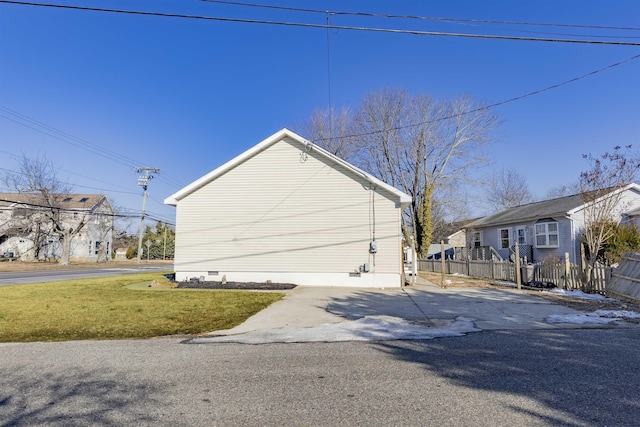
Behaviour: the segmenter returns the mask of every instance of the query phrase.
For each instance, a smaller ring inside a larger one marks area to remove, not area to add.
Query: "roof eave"
[[[176,206],[180,200],[236,166],[262,151],[272,144],[288,135],[288,129],[284,128],[239,155],[228,161],[212,171],[191,183],[169,197],[165,198],[164,203],[168,205]]]
[[[481,228],[512,225],[515,224],[525,223],[538,220],[543,218],[558,217],[569,218],[570,216],[568,212],[555,212],[557,213],[546,214],[538,216],[534,216],[526,218],[519,219],[515,221],[507,221],[493,222],[486,224],[478,224],[480,225],[469,224],[462,228],[466,230],[480,227]]]
[[[628,190],[633,189],[640,192],[640,184],[632,183],[617,189],[600,197],[599,198],[587,203],[584,203],[569,211],[568,212],[569,215],[572,215],[584,209],[586,205],[593,203],[598,203],[604,198],[610,195],[623,192]]]
[[[175,206],[182,199],[225,173],[250,158],[263,151],[273,144],[285,138],[289,138],[303,144],[312,144],[314,150],[331,159],[342,166],[362,176],[373,184],[382,188],[394,195],[398,197],[400,206],[404,208],[408,206],[412,200],[411,196],[380,180],[327,151],[286,128],[283,128],[251,148],[232,159],[163,200],[166,205]]]

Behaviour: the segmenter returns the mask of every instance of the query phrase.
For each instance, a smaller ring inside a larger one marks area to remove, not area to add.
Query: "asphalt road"
[[[55,270],[38,270],[14,272],[0,272],[0,286],[48,282],[54,281],[87,278],[111,276],[126,274],[132,274],[146,272],[172,270],[172,265],[150,266],[146,266],[142,265],[140,266],[114,267],[97,269],[93,268],[85,269]]]
[[[69,426],[80,425],[103,426],[255,426],[337,426],[543,426],[638,426],[640,419],[640,333],[635,329],[510,331],[481,332],[462,337],[420,341],[361,342],[251,345],[241,344],[183,344],[179,338],[91,342],[0,344],[0,426]]]

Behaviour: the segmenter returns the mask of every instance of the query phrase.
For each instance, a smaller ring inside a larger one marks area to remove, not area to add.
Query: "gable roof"
[[[354,166],[288,129],[284,128],[227,162],[168,197],[164,200],[164,204],[176,206],[178,201],[226,173],[232,169],[280,141],[286,139],[299,145],[304,149],[311,147],[314,151],[337,165],[339,165],[361,176],[378,187],[397,197],[402,207],[408,206],[412,199],[410,196],[388,184]]]
[[[39,207],[47,207],[49,202],[56,207],[80,210],[91,210],[104,200],[108,203],[105,195],[97,194],[51,194],[52,198],[48,203],[41,193],[0,193],[0,208],[12,207],[18,205],[27,205]]]
[[[525,222],[548,217],[568,216],[580,210],[585,204],[582,194],[575,194],[568,196],[531,203],[503,210],[498,212],[481,218],[467,225],[467,229],[472,228],[485,227]],[[640,186],[634,183],[618,189],[612,189],[607,194],[616,191],[624,191],[628,189],[634,189],[640,192]]]

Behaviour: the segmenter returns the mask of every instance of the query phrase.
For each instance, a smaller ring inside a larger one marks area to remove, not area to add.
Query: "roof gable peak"
[[[411,202],[411,197],[358,168],[290,130],[285,127],[257,144],[205,175],[163,200],[165,204],[176,206],[178,201],[226,173],[232,169],[278,142],[284,140],[296,143],[302,146],[308,151],[313,150],[334,163],[362,176],[376,186],[385,190],[398,197],[400,204],[404,206]]]

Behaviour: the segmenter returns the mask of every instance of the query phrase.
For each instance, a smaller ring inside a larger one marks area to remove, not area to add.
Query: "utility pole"
[[[144,224],[147,195],[148,181],[155,176],[150,173],[158,173],[161,171],[157,168],[141,167],[136,169],[136,173],[140,173],[144,172],[144,175],[138,177],[138,185],[143,187],[143,198],[141,218],[138,243],[137,262],[141,263],[142,241],[144,230]]]
[[[163,261],[166,260],[166,252],[167,234],[167,224],[164,224],[164,242],[163,257]]]

